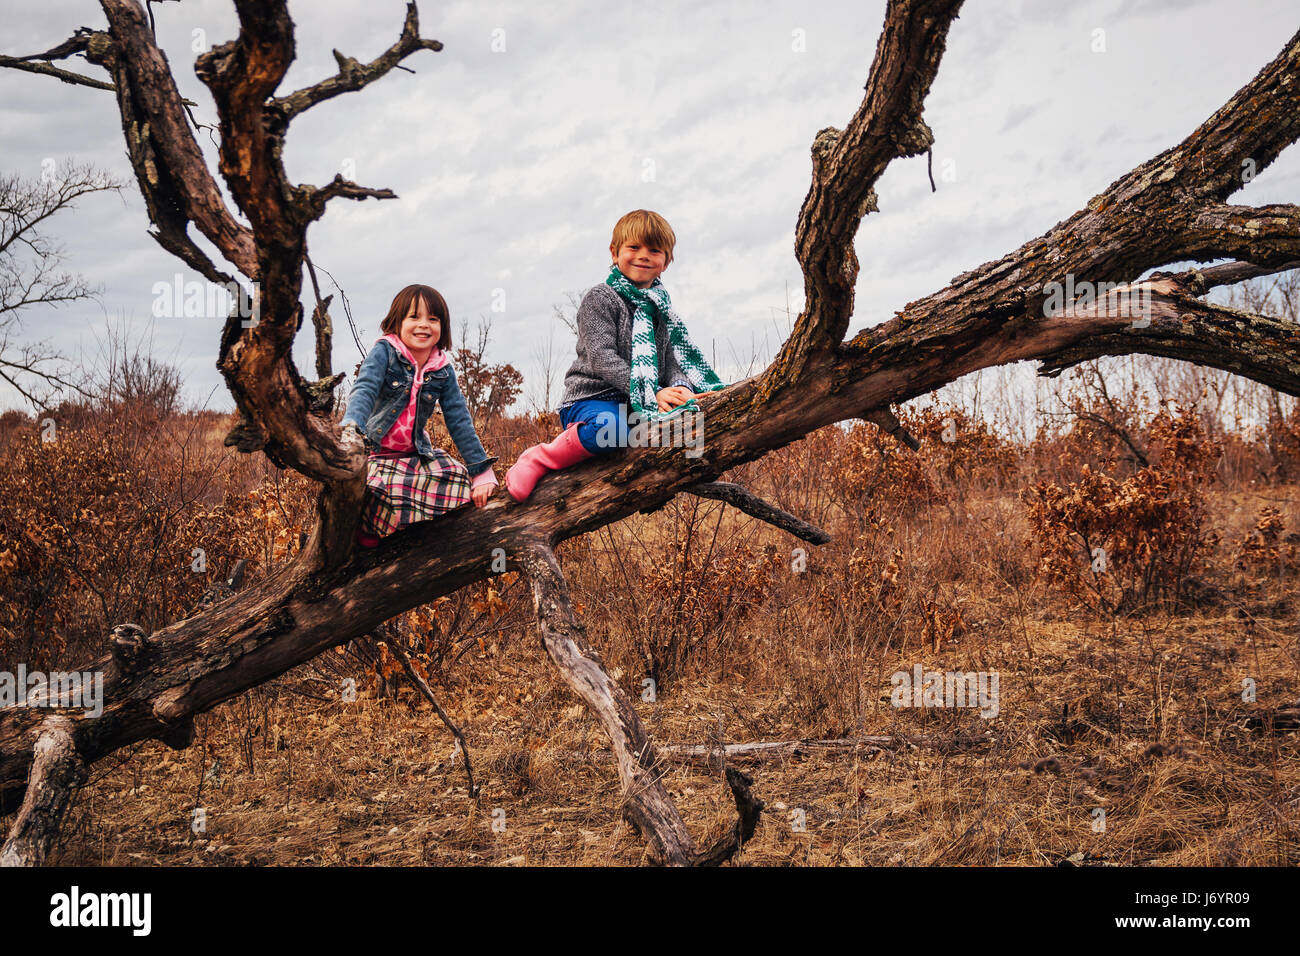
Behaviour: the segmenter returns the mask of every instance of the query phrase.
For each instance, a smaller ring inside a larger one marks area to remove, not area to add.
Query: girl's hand
[[[683,386],[673,386],[659,390],[656,394],[659,411],[667,411],[675,407],[689,402],[695,394],[690,388]]]
[[[343,444],[360,444],[364,450],[364,442],[363,437],[360,431],[354,423],[348,422],[342,427],[341,436]]]
[[[471,497],[475,506],[480,508],[485,506],[497,485],[490,483],[476,487],[471,490]]]

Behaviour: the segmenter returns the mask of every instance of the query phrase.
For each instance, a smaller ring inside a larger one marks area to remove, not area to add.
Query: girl
[[[362,437],[369,451],[367,466],[367,491],[358,540],[364,547],[375,547],[381,538],[413,522],[433,518],[470,501],[483,508],[497,483],[491,465],[498,459],[487,456],[475,430],[449,358],[451,339],[448,308],[442,295],[430,286],[413,284],[398,292],[380,329],[383,333],[359,368],[342,421],[344,441]],[[440,448],[434,448],[424,428],[436,404],[442,407],[446,427],[467,464],[461,465]]]

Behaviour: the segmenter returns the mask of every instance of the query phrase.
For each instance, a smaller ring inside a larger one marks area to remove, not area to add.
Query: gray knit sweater
[[[584,296],[577,312],[578,339],[576,344],[577,356],[566,375],[560,407],[588,398],[601,398],[630,405],[629,391],[632,327],[635,308],[608,285],[602,284],[589,289]],[[655,314],[655,340],[657,350],[660,388],[680,385],[690,387],[689,380],[677,362],[670,346],[666,325],[662,317]]]

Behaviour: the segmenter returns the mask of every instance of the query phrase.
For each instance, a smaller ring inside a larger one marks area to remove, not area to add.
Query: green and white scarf
[[[657,277],[648,289],[640,289],[623,275],[614,263],[605,282],[625,300],[637,308],[633,317],[629,391],[633,408],[643,419],[653,422],[665,420],[688,410],[698,411],[699,406],[693,399],[666,412],[658,411],[659,370],[654,328],[654,315],[657,310],[664,317],[672,352],[695,392],[715,391],[726,387],[690,339],[685,326],[672,309],[669,294]]]

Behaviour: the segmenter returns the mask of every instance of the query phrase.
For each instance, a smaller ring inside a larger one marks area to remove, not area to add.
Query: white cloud
[[[294,123],[284,154],[292,178],[322,185],[349,162],[358,182],[397,191],[398,201],[336,202],[309,234],[313,259],[344,285],[367,346],[394,293],[408,282],[427,282],[443,290],[456,317],[494,319],[493,357],[534,373],[534,348],[551,334],[551,305],[604,279],[610,228],[621,213],[642,206],[663,211],[679,234],[678,255],[664,279],[697,340],[745,360],[764,341],[771,355],[788,293],[796,309],[803,293],[793,251],[795,219],[808,187],[810,142],[820,127],[845,124],[859,104],[883,14],[884,2],[708,4],[669,0],[651,7],[581,2],[537,5],[516,1],[422,6],[422,31],[446,44],[441,53],[422,52],[372,87],[318,106]],[[967,6],[951,30],[943,66],[927,103],[938,191],[931,193],[923,157],[894,163],[878,185],[881,212],[866,218],[856,244],[862,267],[852,331],[878,322],[954,277],[1044,232],[1129,169],[1184,137],[1274,57],[1297,24],[1285,0],[1238,3],[1231,18],[1210,2],[1027,1]],[[30,312],[27,333],[73,351],[106,312],[148,325],[152,284],[185,270],[150,239],[142,201],[133,183],[120,200],[94,196],[53,224],[71,267],[105,288],[103,305]],[[42,158],[73,155],[129,175],[111,94],[2,70],[4,170],[37,176]],[[297,57],[281,91],[312,83],[335,70],[331,49],[368,61],[395,40],[405,11],[402,0],[295,2]],[[237,20],[225,0],[155,5],[159,34],[183,94],[195,100],[200,121],[215,121],[211,100],[192,70],[194,30],[215,44],[233,37]],[[185,368],[190,398],[230,407],[215,364],[218,321],[157,322],[153,341]],[[9,10],[4,53],[31,53],[55,45],[80,25],[103,26],[97,5],[60,0]],[[1300,155],[1288,153],[1235,198],[1250,203],[1293,201],[1300,183]],[[351,370],[359,356],[336,305],[335,368]],[[295,351],[304,372],[312,368],[309,334]],[[506,289],[507,312],[490,312],[496,288]],[[204,132],[198,139],[215,170],[215,150]],[[1105,53],[1092,51],[1097,29],[1105,30]],[[505,51],[492,52],[495,30],[504,30]],[[946,160],[956,179],[940,179]]]

